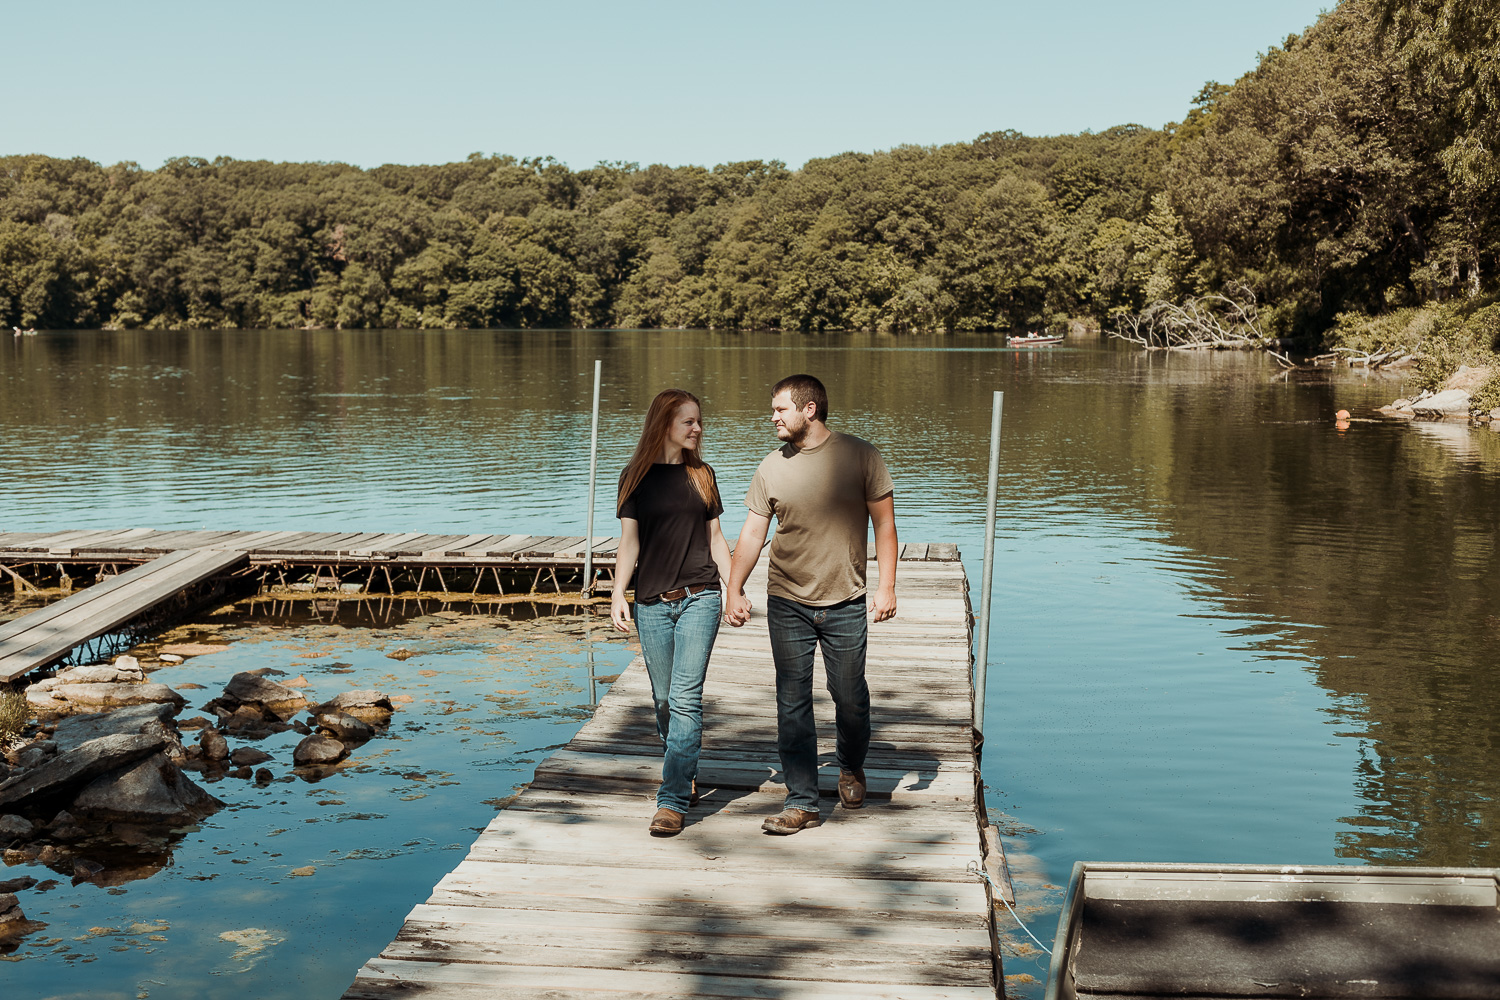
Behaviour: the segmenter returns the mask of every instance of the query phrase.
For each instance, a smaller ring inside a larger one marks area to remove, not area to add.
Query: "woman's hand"
[[[614,628],[620,632],[629,633],[632,616],[629,604],[621,592],[613,592],[611,596],[611,617]]]
[[[739,627],[750,621],[752,604],[742,589],[738,594],[729,598],[724,619],[733,627]]]

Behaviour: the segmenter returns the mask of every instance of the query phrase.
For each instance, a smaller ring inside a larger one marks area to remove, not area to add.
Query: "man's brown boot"
[[[863,769],[858,769],[852,772],[841,770],[837,785],[839,797],[843,806],[848,809],[860,809],[864,804],[866,793],[866,781]]]
[[[819,813],[795,808],[787,808],[777,815],[763,821],[762,829],[769,833],[780,835],[790,835],[800,830],[820,826]]]
[[[649,827],[649,832],[654,836],[674,836],[682,831],[684,827],[684,814],[663,807],[658,809],[654,815]]]

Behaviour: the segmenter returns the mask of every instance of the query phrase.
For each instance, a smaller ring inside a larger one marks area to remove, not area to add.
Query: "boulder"
[[[35,831],[34,825],[27,818],[14,814],[0,815],[0,843],[7,844],[16,840],[25,840],[31,838]]]
[[[253,709],[263,716],[285,719],[305,707],[307,702],[304,696],[298,691],[269,680],[255,672],[236,673],[225,688],[223,695],[207,706],[211,709],[221,707],[239,715],[241,709]]]
[[[43,804],[67,796],[96,778],[159,752],[167,740],[159,734],[118,734],[92,740],[71,751],[60,754],[38,767],[0,782],[0,807]]]
[[[231,762],[240,767],[262,763],[273,759],[272,755],[256,748],[248,747],[241,747],[234,750],[230,755]]]
[[[214,729],[204,729],[200,734],[198,743],[204,760],[211,761],[222,761],[227,759],[229,755],[228,745],[223,735]]]
[[[185,702],[181,695],[164,684],[152,683],[107,682],[65,683],[43,688],[47,681],[26,688],[26,697],[29,704],[37,710],[55,714],[66,714],[77,711],[91,711],[122,706],[152,703],[170,704],[180,708]]]
[[[90,821],[141,824],[161,826],[181,826],[195,822],[222,807],[223,803],[196,784],[162,754],[156,753],[119,770],[98,777],[84,788],[73,801],[70,810],[79,818]]]
[[[294,750],[294,765],[301,766],[321,765],[335,763],[347,755],[347,748],[337,740],[322,736],[312,735],[302,740]]]
[[[0,893],[0,927],[19,922],[24,922],[26,918],[20,906],[18,897],[12,893]]]
[[[51,742],[33,742],[22,746],[13,753],[17,768],[24,770],[37,767],[54,757],[59,751],[58,745]]]
[[[367,741],[375,735],[375,729],[367,723],[342,711],[332,711],[318,714],[315,719],[317,726],[328,734],[345,743],[353,742],[360,743]]]
[[[1471,397],[1468,391],[1461,389],[1448,389],[1419,399],[1413,402],[1412,407],[1415,412],[1422,415],[1467,415],[1470,408]]]
[[[71,812],[64,810],[56,814],[46,825],[46,829],[51,839],[64,842],[82,839],[88,834],[77,822],[75,817]]]
[[[27,876],[6,880],[0,880],[0,893],[12,893],[24,891],[30,889],[38,884],[37,879]]]
[[[254,776],[255,782],[259,785],[265,785],[270,783],[274,778],[274,774],[268,769],[262,768],[255,771]]]
[[[74,715],[59,721],[53,734],[53,740],[61,750],[72,750],[86,742],[106,735],[144,733],[171,733],[167,722],[178,712],[178,706],[170,703],[150,703],[123,707],[111,712]]]
[[[382,725],[388,722],[394,708],[389,698],[377,690],[353,690],[340,693],[329,701],[317,706],[313,711],[315,715],[336,712],[342,712],[372,724]]]

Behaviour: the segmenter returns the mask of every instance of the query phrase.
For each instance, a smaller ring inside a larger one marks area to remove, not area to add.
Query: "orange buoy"
[[[1336,420],[1341,421],[1347,421],[1350,419],[1350,415],[1349,411],[1340,409],[1336,414]]]

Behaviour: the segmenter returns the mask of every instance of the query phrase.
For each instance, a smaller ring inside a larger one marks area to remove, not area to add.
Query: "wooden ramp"
[[[54,662],[79,645],[111,631],[204,580],[232,570],[248,562],[245,552],[213,549],[191,549],[172,552],[0,626],[0,680],[7,681]]]
[[[700,794],[683,834],[666,840],[647,835],[661,766],[646,674],[639,658],[621,675],[577,737],[538,768],[534,782],[488,825],[467,856],[408,917],[395,940],[361,969],[345,998],[411,997],[498,1000],[549,997],[667,998],[686,997],[976,998],[996,997],[988,896],[966,867],[981,854],[971,727],[970,634],[966,579],[960,562],[901,562],[898,571],[899,617],[871,628],[868,676],[873,702],[873,742],[866,770],[871,792],[865,809],[850,812],[837,804],[831,701],[818,686],[823,826],[783,838],[761,833],[761,820],[780,811],[784,795],[775,749],[774,676],[764,618],[764,563],[750,583],[757,616],[743,629],[721,628],[707,678]]]

